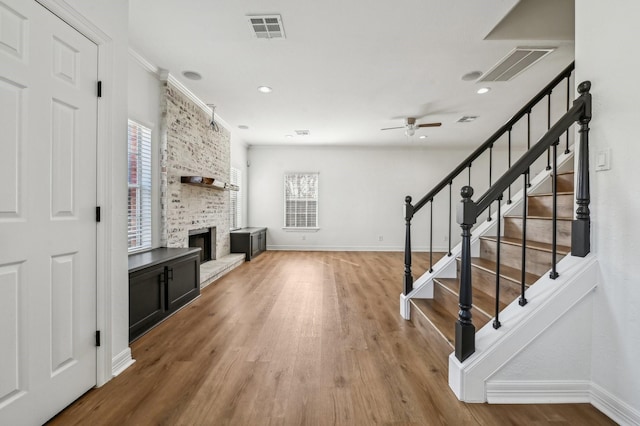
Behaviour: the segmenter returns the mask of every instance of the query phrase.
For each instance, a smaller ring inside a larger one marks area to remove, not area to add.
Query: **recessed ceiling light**
[[[202,79],[202,75],[197,72],[193,71],[183,71],[182,73],[185,78],[192,80],[200,80]]]
[[[492,89],[488,87],[483,87],[477,90],[478,95],[479,94],[485,94],[489,92]]]
[[[480,71],[473,71],[463,75],[461,78],[464,81],[473,81],[478,79],[482,74],[482,72]]]
[[[293,135],[289,134],[285,135],[286,138],[293,138]]]
[[[249,126],[245,125],[238,125],[238,128],[244,130],[248,130],[249,128]]]
[[[271,93],[273,89],[271,87],[265,86],[260,86],[256,89],[260,92],[263,93]]]
[[[419,136],[419,139],[425,139],[428,137],[426,135],[423,135]]]

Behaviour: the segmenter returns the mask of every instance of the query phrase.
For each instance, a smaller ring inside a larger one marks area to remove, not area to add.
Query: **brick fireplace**
[[[230,174],[230,133],[221,126],[217,132],[210,127],[210,115],[201,106],[170,83],[166,83],[163,110],[163,120],[161,132],[164,136],[161,140],[161,195],[162,245],[168,247],[187,247],[189,243],[189,233],[202,229],[215,228],[216,242],[212,248],[211,259],[219,259],[230,253],[229,221],[230,201],[228,191],[182,184],[179,177],[187,175],[208,176],[228,182]]]

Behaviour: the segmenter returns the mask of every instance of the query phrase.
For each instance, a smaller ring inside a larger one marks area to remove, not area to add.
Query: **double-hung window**
[[[129,119],[128,124],[128,251],[132,252],[151,248],[152,244],[151,237],[151,195],[152,191],[151,172],[151,130]]]
[[[242,194],[241,175],[240,170],[234,167],[231,167],[230,180],[230,184],[237,185],[240,189],[237,191],[230,191],[230,229],[232,230],[239,229],[241,225],[241,202]]]
[[[286,173],[284,177],[284,228],[318,228],[318,189],[319,173]]]

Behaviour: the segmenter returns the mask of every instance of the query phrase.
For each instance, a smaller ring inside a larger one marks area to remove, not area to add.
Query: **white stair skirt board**
[[[500,313],[501,328],[494,330],[490,322],[476,333],[476,352],[461,364],[452,352],[449,358],[449,385],[459,399],[466,402],[488,402],[487,391],[490,381],[505,382],[505,376],[501,371],[509,371],[513,362],[516,367],[518,361],[533,356],[538,360],[536,367],[527,370],[526,380],[550,380],[557,377],[558,371],[563,371],[563,364],[573,375],[582,375],[586,377],[571,377],[570,381],[590,380],[590,368],[591,344],[590,335],[592,316],[590,305],[592,293],[598,284],[599,267],[595,255],[591,254],[584,258],[567,256],[558,263],[559,276],[555,281],[544,275],[526,293],[528,303],[522,308],[516,299]],[[551,353],[560,342],[564,345],[575,345],[579,350],[572,351],[565,357],[555,357],[551,360],[545,360],[545,346]],[[569,321],[577,321],[574,314],[584,316],[579,319],[584,325],[582,333],[574,327],[562,327]],[[540,401],[533,401],[531,393],[529,402],[546,402],[543,396]],[[521,374],[507,381],[517,382]],[[573,400],[561,401],[556,394],[556,402],[571,402]],[[492,402],[498,402],[494,393]],[[550,335],[555,339],[543,339]],[[572,366],[587,366],[582,369]]]
[[[134,363],[135,361],[132,357],[131,348],[127,348],[117,355],[112,359],[112,373],[113,377],[116,377]]]

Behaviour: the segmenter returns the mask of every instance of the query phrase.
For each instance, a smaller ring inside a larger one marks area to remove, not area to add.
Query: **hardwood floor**
[[[369,425],[377,424],[414,425],[473,425],[560,424],[601,425],[615,424],[590,405],[513,405],[463,404],[456,399],[447,384],[447,357],[452,350],[438,335],[426,336],[399,315],[399,295],[402,284],[402,253],[322,252],[276,252],[270,251],[241,266],[205,289],[201,297],[134,343],[132,347],[135,364],[103,387],[90,391],[52,420],[51,425]],[[416,269],[426,269],[427,265],[418,258]]]

